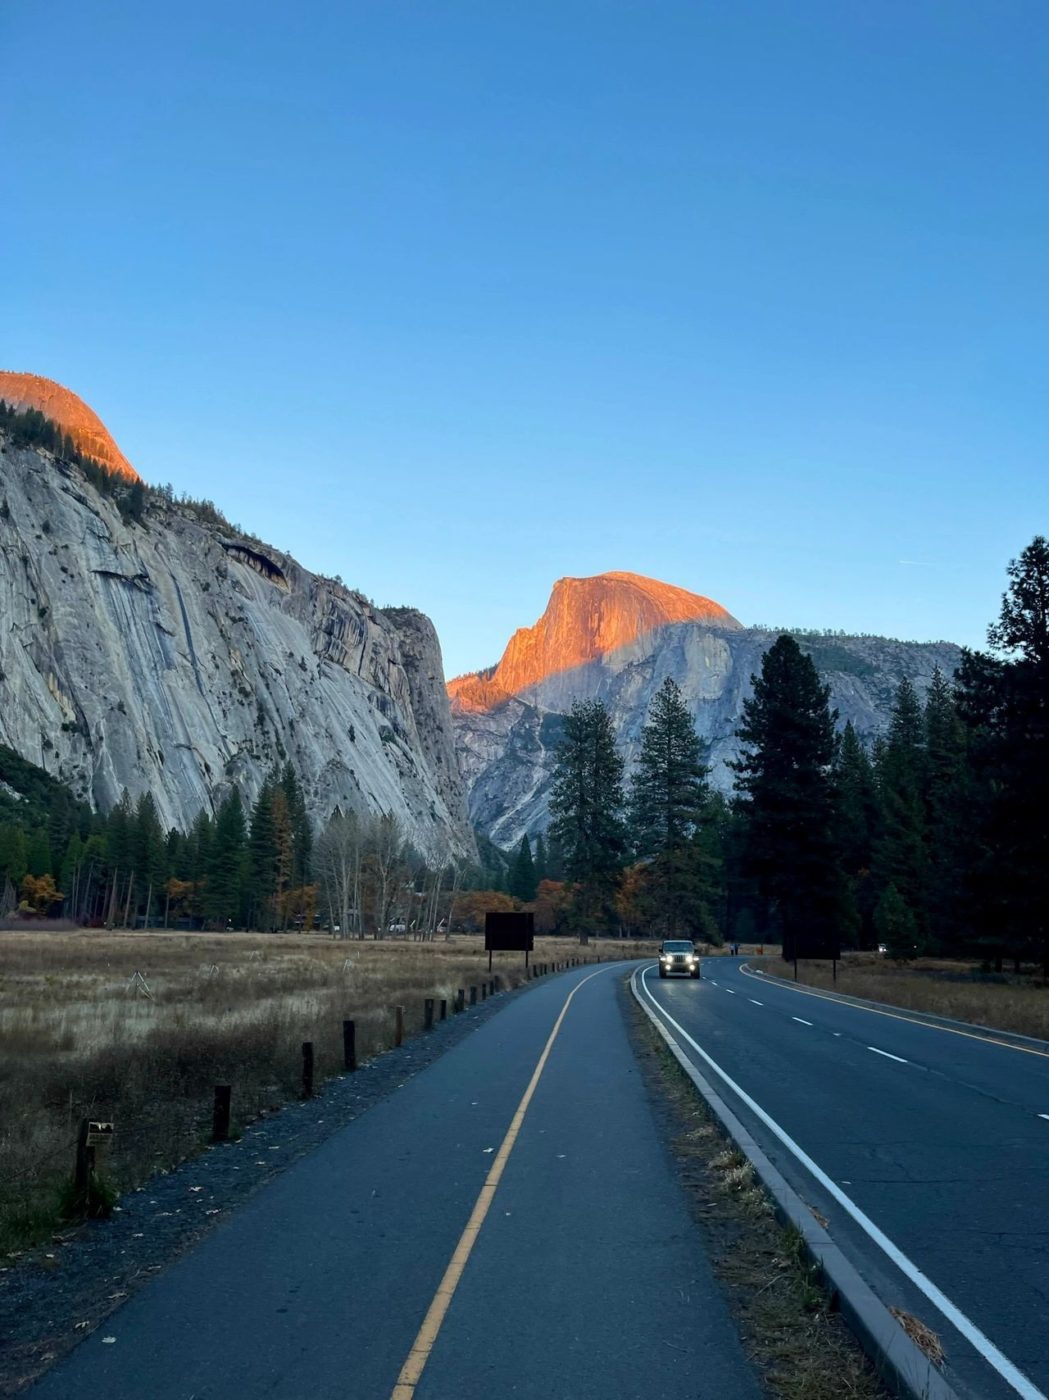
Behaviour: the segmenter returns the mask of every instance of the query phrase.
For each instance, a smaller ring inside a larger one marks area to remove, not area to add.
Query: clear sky
[[[384,603],[418,605],[439,625],[448,675],[495,661],[511,631],[538,616],[555,578],[624,568],[712,595],[744,621],[835,627],[980,644],[998,606],[1007,561],[1049,523],[1047,352],[1049,323],[1049,9],[1044,0],[687,0],[509,0],[316,3],[5,0],[0,9],[2,179],[0,366],[56,377],[91,403],[145,478],[214,499],[237,522]]]

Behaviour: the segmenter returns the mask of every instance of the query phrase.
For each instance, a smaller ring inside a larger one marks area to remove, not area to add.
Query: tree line
[[[896,957],[977,955],[1001,968],[1004,958],[1049,966],[1049,544],[1039,536],[1008,569],[1009,585],[985,652],[966,649],[953,679],[937,672],[923,700],[907,678],[896,689],[888,732],[868,749],[849,723],[840,732],[827,687],[793,635],[783,633],[766,652],[741,716],[733,797],[725,799],[711,789],[692,718],[673,680],[668,678],[652,702],[635,767],[627,783],[609,714],[600,701],[578,703],[567,718],[552,789],[550,845],[562,859],[568,892],[566,921],[584,937],[603,930],[781,942],[786,953],[883,946]]]

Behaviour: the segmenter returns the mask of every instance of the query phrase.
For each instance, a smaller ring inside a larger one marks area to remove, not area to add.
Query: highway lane
[[[32,1389],[34,1400],[66,1400],[73,1394],[105,1394],[108,1400],[386,1400],[469,1400],[511,1395],[549,1400],[696,1400],[758,1400],[760,1394],[657,1130],[621,1015],[621,967],[569,972],[526,991],[454,1048],[262,1190],[197,1247],[143,1289]],[[441,1291],[481,1206],[485,1209],[452,1292]],[[422,1337],[426,1352],[417,1385],[397,1384]],[[439,1302],[440,1326],[426,1330]]]
[[[1019,1382],[989,1364],[867,1236],[844,1206],[816,1182],[795,1156],[723,1082],[717,1086],[792,1184],[830,1220],[834,1236],[847,1245],[861,1270],[885,1301],[897,1300],[944,1335],[953,1379],[964,1394],[982,1397],[1036,1396],[1049,1386],[1049,1118],[1049,1057],[805,994],[773,978],[747,975],[737,959],[707,959],[700,983],[644,977],[651,996],[829,1177],[834,1186],[872,1220],[1022,1374]],[[677,1040],[711,1079],[710,1070],[679,1034]]]

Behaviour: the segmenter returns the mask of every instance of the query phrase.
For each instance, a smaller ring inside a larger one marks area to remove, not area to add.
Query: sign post
[[[487,912],[485,918],[485,946],[489,959],[488,968],[492,971],[492,956],[494,951],[524,951],[526,969],[530,952],[534,949],[534,915],[530,912]]]

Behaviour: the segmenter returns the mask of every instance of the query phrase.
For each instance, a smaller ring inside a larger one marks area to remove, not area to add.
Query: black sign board
[[[485,918],[485,950],[489,952],[496,951],[532,951],[534,947],[534,915],[530,912],[487,912]]]
[[[840,934],[834,929],[804,929],[795,935],[785,934],[783,941],[783,956],[785,960],[805,960],[822,959],[836,961],[841,959],[841,947]]]

